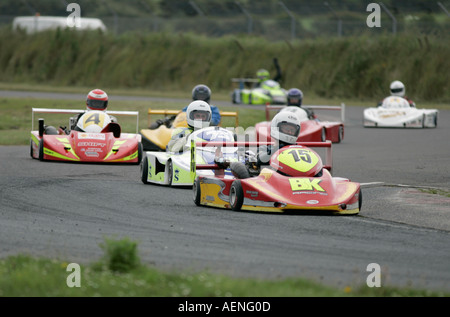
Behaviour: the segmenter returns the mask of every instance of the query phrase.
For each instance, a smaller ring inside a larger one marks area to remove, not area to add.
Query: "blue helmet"
[[[287,105],[290,106],[300,106],[302,105],[303,95],[302,91],[296,88],[290,88],[287,94]]]

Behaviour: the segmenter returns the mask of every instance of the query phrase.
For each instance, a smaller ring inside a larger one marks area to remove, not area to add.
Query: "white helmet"
[[[405,87],[403,83],[399,81],[393,81],[390,85],[390,89],[391,95],[403,97],[405,94]]]
[[[282,111],[275,115],[271,122],[271,129],[270,136],[274,139],[286,144],[296,144],[296,142],[300,133],[300,120],[297,115],[298,114],[288,111]]]
[[[212,113],[211,109],[208,103],[204,101],[200,100],[192,101],[187,108],[186,113],[187,124],[191,127],[195,129],[199,129],[201,128],[208,127],[210,124]]]

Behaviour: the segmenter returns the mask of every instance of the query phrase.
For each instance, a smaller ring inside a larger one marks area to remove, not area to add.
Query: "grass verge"
[[[89,265],[75,266],[63,260],[37,258],[21,254],[0,260],[0,296],[7,297],[139,297],[400,297],[409,297],[413,296],[428,297],[448,297],[450,294],[445,292],[388,287],[370,288],[364,285],[354,289],[348,286],[343,289],[339,289],[327,286],[308,280],[297,278],[279,280],[239,279],[213,274],[207,272],[187,273],[163,272],[141,263],[137,251],[137,243],[126,238],[119,240],[105,238],[105,242],[101,246],[105,253],[104,257],[97,262]]]

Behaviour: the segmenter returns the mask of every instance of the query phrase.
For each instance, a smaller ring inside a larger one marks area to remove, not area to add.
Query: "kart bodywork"
[[[191,167],[191,163],[194,151],[190,147],[191,141],[195,140],[207,142],[212,141],[234,141],[234,134],[230,131],[221,127],[216,126],[201,129],[193,132],[189,137],[183,152],[177,153],[172,152],[150,151],[145,152],[141,165],[141,179],[144,184],[150,183],[171,186],[192,186],[194,180]],[[197,151],[195,158],[197,164],[212,164],[218,157],[224,159],[234,161],[239,160],[238,148],[228,148],[218,151],[217,148],[205,147]],[[204,175],[216,175],[219,171],[211,170],[204,170],[200,172]],[[230,170],[221,171],[225,178],[231,175]]]
[[[285,89],[281,88],[279,83],[273,80],[269,79],[261,83],[261,87],[249,89],[243,88],[243,84],[240,85],[240,88],[235,89],[232,93],[232,102],[235,104],[251,104],[255,105],[274,104],[286,104],[287,100],[286,98],[287,92]],[[241,82],[256,82],[250,79],[232,79],[236,81],[241,80]]]
[[[438,109],[418,109],[409,105],[408,101],[401,97],[394,96],[390,96],[385,98],[381,106],[377,107],[365,108],[363,116],[363,123],[364,127],[374,127],[397,128],[437,128]]]
[[[300,164],[298,169],[299,173],[294,176],[283,175],[271,168],[264,168],[258,176],[243,179],[235,178],[226,179],[222,177],[198,175],[195,179],[193,187],[193,201],[198,205],[236,210],[242,210],[262,212],[276,212],[305,211],[321,213],[346,214],[358,214],[361,208],[362,198],[360,185],[345,178],[331,176],[329,169],[324,166],[321,176],[311,177],[307,172],[312,160],[308,162],[306,155],[310,158],[314,156],[315,152],[305,146],[299,145],[287,148],[285,155],[290,155],[292,151],[302,155],[304,159],[293,161],[293,165]],[[311,146],[329,146],[331,151],[331,142],[304,142]],[[304,177],[300,171],[305,171]]]
[[[187,127],[186,112],[165,109],[161,110],[155,109],[148,109],[148,129],[141,129],[140,133],[142,136],[142,140],[144,151],[166,151],[166,147],[171,138],[173,130],[180,127]],[[163,121],[164,123],[152,129],[152,121],[151,119],[152,115],[161,115],[165,117]],[[235,117],[235,126],[238,127],[238,116],[237,112],[232,112],[220,111],[221,117]]]
[[[300,119],[301,123],[300,135],[296,142],[324,142],[328,139],[334,143],[340,143],[344,137],[344,120],[345,104],[341,104],[341,106],[327,106],[311,105],[299,107],[274,106],[266,105],[266,121],[255,124],[256,136],[256,141],[271,141],[270,132],[270,110],[277,109],[281,109],[281,111],[287,111],[294,110]],[[307,114],[303,107],[311,109],[332,110],[339,110],[341,113],[341,117],[342,121],[323,121],[316,119],[309,119]]]
[[[83,162],[96,163],[124,163],[139,164],[142,157],[143,152],[140,135],[136,133],[121,133],[121,126],[116,123],[111,123],[98,133],[91,133],[71,130],[68,135],[62,130],[57,134],[44,134],[44,119],[39,119],[39,129],[34,131],[34,113],[65,113],[76,114],[83,113],[85,110],[76,110],[33,108],[32,128],[30,146],[30,154],[32,158],[44,161]],[[108,111],[107,114],[131,116],[138,116],[138,112],[130,111]]]

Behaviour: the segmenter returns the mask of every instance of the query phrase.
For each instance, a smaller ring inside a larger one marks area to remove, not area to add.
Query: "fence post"
[[[396,19],[387,8],[382,2],[378,3],[380,4],[392,20],[392,29],[394,36],[397,32],[397,21]]]
[[[279,1],[279,3],[287,13],[290,16],[291,20],[291,39],[293,40],[295,39],[295,35],[296,23],[294,15],[291,12],[282,1]]]
[[[252,32],[253,23],[251,15],[244,9],[238,1],[235,1],[235,2],[237,5],[246,16],[248,20],[248,33],[251,34]]]
[[[342,35],[342,21],[341,19],[331,7],[328,2],[327,3],[325,0],[324,5],[328,7],[333,14],[337,19],[338,23],[337,29],[338,33],[338,36],[341,37]]]

